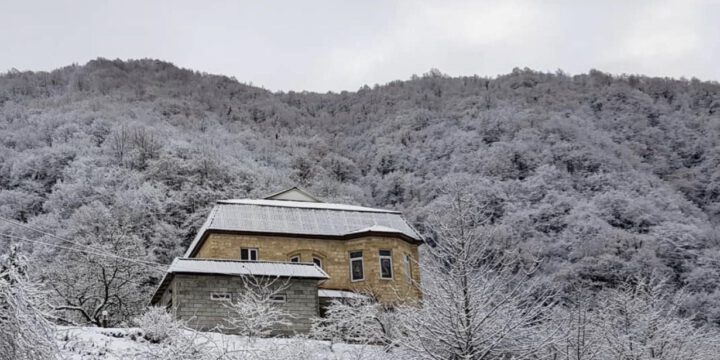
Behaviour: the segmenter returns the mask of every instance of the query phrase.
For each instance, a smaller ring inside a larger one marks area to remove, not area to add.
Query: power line
[[[37,228],[31,226],[2,216],[0,214],[0,221],[1,221],[30,230],[43,234],[62,241],[73,244],[78,246],[92,249],[98,251],[103,251],[102,249],[94,248],[91,246],[78,243],[67,239]]]
[[[61,237],[56,235],[17,221],[0,216],[0,220],[10,224],[25,228],[51,237],[80,247],[92,250],[92,251],[107,254],[108,256],[130,260],[134,262],[139,262],[144,263],[155,266],[165,266],[167,265],[154,262],[142,260],[134,260],[125,258],[109,253],[105,250],[82,244]],[[53,244],[44,243],[34,240],[23,238],[26,240],[41,243],[46,245],[60,247],[60,246]],[[62,247],[69,250],[73,250],[73,249]],[[11,235],[1,234],[7,236]]]
[[[80,253],[86,253],[90,254],[118,259],[134,263],[138,265],[142,265],[157,271],[165,273],[167,271],[154,266],[158,265],[164,266],[162,264],[149,262],[127,258],[106,252],[103,253],[94,251],[86,250],[81,250],[77,249],[56,244],[53,244],[18,236],[7,234],[0,234],[2,236],[18,240],[23,241],[45,245],[59,248]]]

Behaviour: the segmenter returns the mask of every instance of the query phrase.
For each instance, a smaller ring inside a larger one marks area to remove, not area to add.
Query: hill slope
[[[436,71],[412,79],[340,94],[274,93],[242,84],[230,78],[197,73],[156,60],[114,61],[99,59],[84,65],[37,73],[10,72],[0,77],[0,215],[88,244],[111,243],[115,246],[119,237],[143,245],[129,255],[164,262],[181,254],[214,201],[223,198],[256,197],[297,183],[326,200],[400,209],[425,232],[430,214],[440,207],[442,190],[455,185],[487,203],[487,212],[510,244],[517,244],[543,259],[543,273],[556,284],[610,285],[636,274],[668,276],[678,286],[687,286],[694,294],[687,305],[690,310],[701,310],[710,321],[720,323],[720,96],[718,83],[633,76],[613,76],[596,71],[576,76],[520,70],[495,78],[466,77],[449,78]],[[38,262],[73,261],[73,256],[55,248],[24,242]],[[59,240],[0,222],[2,232],[53,243]],[[151,288],[158,275],[144,275],[143,292]]]

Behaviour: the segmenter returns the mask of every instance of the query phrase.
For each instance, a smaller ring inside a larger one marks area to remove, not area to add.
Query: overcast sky
[[[346,1],[219,1],[86,0],[0,1],[0,70],[49,70],[74,63],[82,64],[94,58],[157,58],[196,70],[226,75],[273,90],[340,91],[401,79],[436,68],[450,75],[495,75],[510,72],[515,66],[547,71],[561,69],[572,74],[586,72],[592,68],[614,73],[638,73],[652,75],[720,80],[720,0],[716,1],[588,1],[376,1],[368,0]]]

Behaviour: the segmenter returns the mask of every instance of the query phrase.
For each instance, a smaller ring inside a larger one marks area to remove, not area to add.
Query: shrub
[[[148,341],[154,343],[160,343],[171,337],[180,335],[182,323],[175,320],[172,315],[167,312],[163,307],[150,307],[144,314],[136,319],[136,323],[142,330],[144,334],[144,338]]]

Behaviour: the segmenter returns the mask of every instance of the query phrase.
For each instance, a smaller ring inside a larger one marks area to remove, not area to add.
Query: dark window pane
[[[290,261],[294,263],[298,263],[299,261],[299,257],[297,256],[295,256],[291,258]]]
[[[352,280],[359,280],[363,279],[364,275],[363,274],[363,265],[361,260],[353,260],[352,263]]]
[[[248,260],[248,249],[241,249],[241,260]]]
[[[384,278],[392,278],[392,264],[391,259],[387,258],[382,258],[381,261],[381,277]]]
[[[322,268],[322,263],[321,259],[317,258],[313,258],[313,263],[317,265],[318,267]]]
[[[257,261],[257,250],[251,250],[250,253],[250,260],[253,261]]]
[[[351,258],[361,258],[362,256],[362,251],[357,251],[359,252],[351,252],[350,255]]]
[[[380,250],[379,253],[380,256],[391,256],[391,251],[389,250]]]

